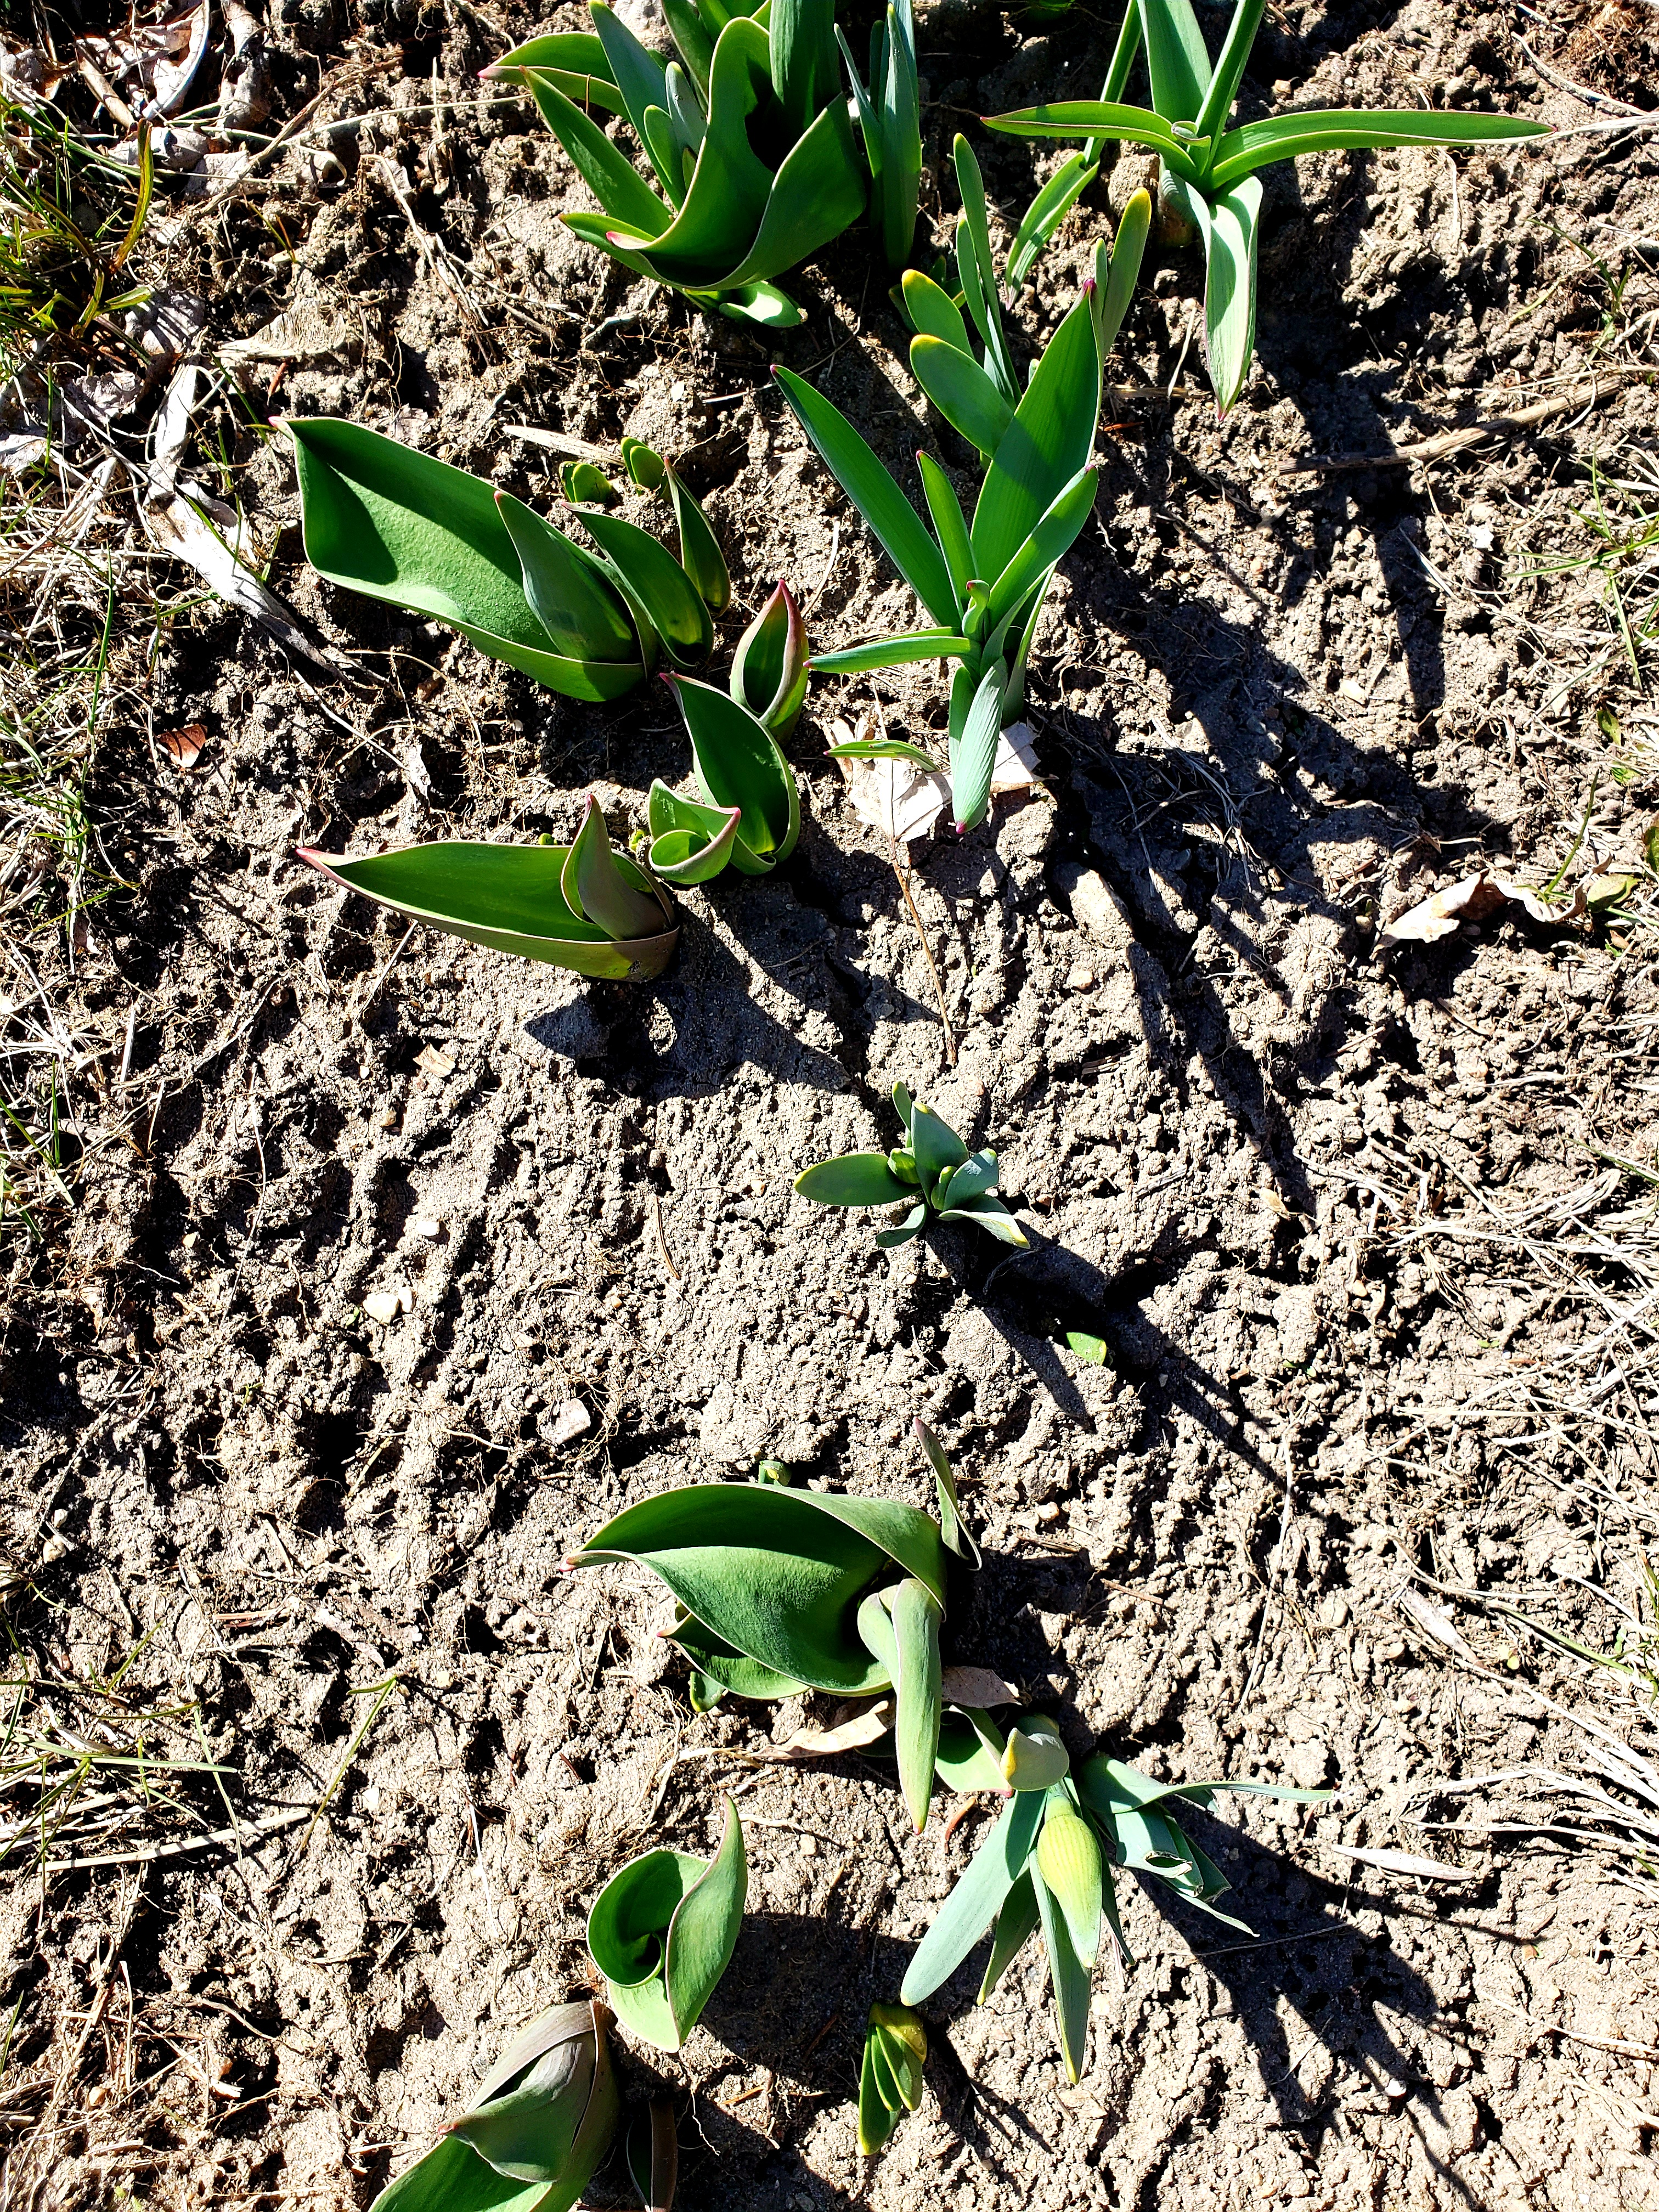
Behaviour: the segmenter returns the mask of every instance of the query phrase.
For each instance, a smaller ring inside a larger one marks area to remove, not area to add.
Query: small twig
[[[382,1683],[351,1689],[350,1695],[374,1695],[374,1701],[367,1716],[350,1739],[343,1759],[314,1808],[299,1849],[300,1856],[304,1854],[316,1825],[350,1765],[357,1749],[388,1698],[400,1685],[400,1677],[395,1671]]]
[[[655,1237],[660,1257],[670,1275],[677,1281],[682,1279],[681,1273],[672,1260],[666,1241],[662,1213],[660,1193],[653,1191]]]
[[[1583,407],[1595,405],[1619,387],[1618,383],[1596,379],[1509,415],[1491,416],[1475,423],[1379,454],[1351,454],[1300,460],[1287,457],[1281,460],[1279,473],[1284,477],[1361,471],[1424,463],[1453,455],[1496,437],[1506,436]]]
[[[375,998],[410,941],[417,925],[411,923],[392,952],[388,957],[374,979],[357,1009],[356,1018],[360,1024],[363,1015]]]
[[[242,1837],[250,1828],[256,1834],[267,1835],[292,1826],[306,1817],[304,1808],[242,1824],[242,1829],[223,1828],[122,1852],[85,1856],[76,1855],[44,1863],[45,1873],[76,1871],[94,1868],[145,1864],[215,1846],[242,1847]]]
[[[948,1061],[953,1068],[957,1063],[957,1046],[948,1013],[942,982],[933,957],[924,927],[908,886],[896,836],[890,837],[893,863],[901,893],[915,927],[924,957],[935,991],[944,1032]]]

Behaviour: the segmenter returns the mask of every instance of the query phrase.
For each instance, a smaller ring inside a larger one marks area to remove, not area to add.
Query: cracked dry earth
[[[1551,645],[1599,620],[1591,585],[1525,573],[1574,538],[1593,455],[1652,438],[1654,402],[1640,373],[1611,375],[1594,405],[1435,470],[1284,475],[1285,459],[1373,451],[1592,374],[1609,312],[1580,243],[1653,234],[1647,137],[1564,139],[1540,153],[1334,155],[1271,174],[1260,361],[1243,404],[1218,427],[1193,341],[1200,272],[1188,258],[1151,259],[1116,371],[1097,514],[1038,639],[1031,717],[1045,787],[961,844],[917,847],[916,896],[961,1043],[946,1064],[932,982],[882,841],[854,814],[818,742],[837,714],[926,739],[944,696],[929,670],[818,686],[793,750],[806,823],[775,879],[690,895],[678,963],[656,989],[589,985],[400,928],[294,862],[420,835],[568,835],[593,785],[636,817],[652,774],[683,772],[678,720],[655,695],[578,709],[445,635],[334,592],[303,565],[291,463],[243,422],[240,495],[276,550],[272,579],[367,679],[318,690],[211,605],[117,670],[131,717],[99,760],[93,797],[123,886],[57,986],[133,1079],[87,1111],[79,1211],[15,1285],[1,1356],[14,1636],[64,1682],[104,1680],[146,1636],[122,1692],[186,1712],[156,1740],[225,1764],[240,1845],[153,1854],[227,1817],[206,1777],[44,1879],[14,1857],[0,1899],[15,2079],[47,2084],[107,1986],[88,2074],[18,2134],[17,2202],[368,2205],[532,2013],[586,1985],[586,1906],[648,1839],[708,1850],[731,1789],[750,1836],[750,1910],[732,1966],[678,2063],[630,2051],[678,2097],[685,2212],[835,2212],[835,2207],[1554,2207],[1658,2202],[1652,1872],[1618,1844],[1549,1832],[1586,1824],[1528,1775],[1590,1773],[1581,1716],[1652,1753],[1652,1714],[1606,1674],[1508,1618],[1509,1601],[1599,1650],[1656,1526],[1650,1368],[1587,1397],[1653,1157],[1650,956],[1603,933],[1492,922],[1431,947],[1380,945],[1378,925],[1487,856],[1546,879],[1608,760],[1607,705],[1628,766],[1601,775],[1587,856],[1638,844],[1654,808],[1653,720],[1612,658]],[[425,117],[345,142],[343,185],[275,167],[204,238],[180,214],[172,253],[224,338],[277,325],[290,410],[349,411],[548,505],[551,459],[514,424],[611,444],[624,431],[685,455],[732,558],[737,624],[785,574],[816,642],[899,626],[908,599],[769,390],[760,347],[610,271],[559,225],[583,203],[525,106],[480,102],[472,76],[528,17],[278,0],[272,36],[291,58],[399,56],[387,102],[453,98],[441,142]],[[853,2112],[865,2013],[891,1996],[986,1810],[916,1838],[879,1768],[756,1765],[796,1707],[692,1716],[656,1589],[619,1571],[563,1580],[564,1553],[625,1499],[791,1462],[800,1480],[927,1496],[908,1424],[921,1413],[945,1440],[987,1555],[947,1656],[993,1664],[1093,1747],[1173,1778],[1255,1774],[1335,1787],[1315,1811],[1246,1801],[1194,1831],[1235,1882],[1233,1931],[1123,1885],[1136,1965],[1097,1974],[1090,2066],[1069,2090],[1029,1956],[977,2010],[977,1960],[927,2006],[923,2107],[861,2166]],[[1286,4],[1259,46],[1246,97],[1521,106],[1567,125],[1589,112],[1470,5]],[[864,1219],[816,1212],[794,1173],[892,1135],[898,1079],[1000,1152],[1030,1255],[941,1232],[889,1258]],[[858,233],[801,282],[808,323],[778,349],[817,378],[897,466],[924,438],[951,464]],[[1112,27],[1090,18],[1043,35],[980,10],[921,9],[929,213],[951,131],[1054,88],[1088,94]],[[1100,207],[1073,215],[1020,311],[1034,347],[1074,296]],[[1558,76],[1639,66],[1553,0],[1528,35]],[[1030,149],[980,145],[995,201],[1017,212],[1031,190]],[[190,777],[154,766],[149,732],[200,720],[208,744]],[[421,254],[377,165],[402,163],[437,255]],[[1344,1854],[1426,1853],[1462,1879],[1426,1881]],[[1638,257],[1617,313],[1659,306]]]

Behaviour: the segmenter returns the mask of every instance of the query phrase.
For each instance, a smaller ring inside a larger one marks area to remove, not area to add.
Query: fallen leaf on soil
[[[982,1710],[994,1706],[1021,1703],[1018,1692],[994,1670],[976,1667],[947,1667],[942,1669],[940,1687],[942,1702],[969,1710]]]
[[[556,1446],[566,1444],[587,1431],[592,1426],[592,1416],[587,1407],[580,1401],[572,1400],[562,1403],[556,1411],[549,1434],[550,1443]]]
[[[207,733],[204,725],[196,723],[182,727],[157,733],[156,742],[167,753],[177,770],[181,774],[189,773],[206,744]]]
[[[1383,1871],[1425,1878],[1467,1882],[1479,1878],[1479,1872],[1413,1854],[1389,1850],[1373,1850],[1329,1844],[1325,1847],[1337,1856],[1376,1867]]]
[[[369,1318],[384,1326],[388,1324],[401,1313],[406,1313],[412,1310],[412,1293],[405,1287],[378,1291],[367,1294],[362,1302],[363,1310]]]
[[[446,1052],[437,1046],[428,1043],[416,1057],[416,1066],[435,1081],[441,1080],[453,1072],[456,1063],[454,1055]]]
[[[1038,781],[1036,771],[1036,752],[1034,735],[1028,723],[1019,722],[1000,732],[989,792],[994,798],[1036,787]]]
[[[781,1759],[799,1756],[828,1756],[862,1748],[878,1741],[893,1728],[894,1708],[890,1697],[866,1706],[842,1708],[830,1729],[821,1729],[808,1726],[798,1730],[783,1744],[759,1755]]]
[[[1437,1640],[1462,1657],[1474,1661],[1475,1656],[1455,1626],[1449,1611],[1435,1607],[1414,1588],[1408,1585],[1399,1592],[1399,1603],[1419,1626]]]
[[[119,89],[134,94],[132,106],[137,113],[155,121],[177,111],[206,52],[210,17],[210,0],[197,0],[197,4],[162,24],[132,27],[111,37],[89,36],[76,41],[78,56],[92,59]]]
[[[1434,943],[1453,933],[1463,921],[1478,923],[1510,904],[1518,904],[1534,921],[1559,925],[1570,921],[1584,913],[1587,902],[1583,885],[1576,888],[1570,901],[1561,904],[1550,904],[1536,891],[1503,874],[1482,870],[1431,896],[1384,927],[1379,933],[1380,941]]]
[[[949,778],[907,761],[854,758],[837,762],[848,786],[849,801],[855,813],[883,834],[907,844],[929,834],[951,799]],[[838,720],[832,732],[837,744],[866,741],[876,734],[873,719],[861,718],[856,734]]]

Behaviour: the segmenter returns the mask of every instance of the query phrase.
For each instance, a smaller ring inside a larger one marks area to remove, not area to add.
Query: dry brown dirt
[[[208,298],[214,343],[277,325],[269,361],[198,427],[272,551],[271,583],[358,662],[360,684],[313,683],[224,608],[196,600],[116,640],[119,714],[89,785],[112,889],[78,936],[34,939],[44,988],[105,1055],[76,1106],[75,1207],[14,1244],[0,1370],[16,1711],[50,1781],[87,1745],[223,1765],[222,1776],[101,1771],[44,1856],[15,1833],[0,1875],[0,2014],[15,2021],[0,2090],[14,2204],[366,2204],[461,2101],[517,2023],[586,1984],[586,1907],[647,1838],[711,1849],[724,1788],[749,1825],[751,1907],[733,1966],[679,2063],[629,2051],[630,2094],[661,2078],[679,2098],[684,2212],[907,2206],[1632,2208],[1659,2203],[1654,1812],[1609,1746],[1654,1756],[1655,1339],[1655,923],[1485,921],[1431,947],[1382,945],[1380,925],[1488,858],[1535,883],[1638,854],[1658,798],[1654,727],[1593,572],[1532,573],[1591,550],[1595,469],[1630,479],[1654,438],[1656,139],[1587,131],[1534,150],[1328,155],[1270,175],[1258,366],[1224,425],[1199,389],[1194,260],[1153,254],[1121,344],[1100,499],[1039,635],[1030,706],[1046,790],[965,841],[917,848],[916,895],[961,1042],[954,1069],[889,857],[819,758],[828,723],[878,700],[894,734],[939,730],[933,672],[816,688],[796,739],[805,826],[780,874],[690,896],[678,963],[654,990],[591,985],[400,929],[291,858],[427,835],[568,835],[590,784],[625,816],[688,763],[665,695],[576,708],[433,629],[323,586],[303,567],[289,452],[250,415],[349,412],[549,506],[555,464],[514,425],[678,452],[731,555],[740,623],[785,574],[826,646],[908,619],[908,599],[771,391],[763,344],[605,266],[556,220],[581,192],[531,112],[477,87],[477,70],[537,23],[517,7],[272,0],[274,66],[291,107],[339,83],[341,180],[276,162],[212,216],[167,214],[167,275]],[[794,1709],[693,1716],[642,1577],[559,1574],[566,1549],[626,1499],[781,1456],[805,1480],[925,1500],[914,1414],[947,1441],[988,1557],[949,1655],[998,1667],[1091,1747],[1171,1777],[1279,1775],[1338,1793],[1315,1814],[1256,1802],[1195,1820],[1258,1944],[1122,1883],[1134,1969],[1098,1973],[1089,2070],[1066,2089],[1034,1958],[976,2010],[977,1960],[930,2002],[927,2094],[878,2162],[856,2156],[853,2094],[860,2032],[987,1825],[910,1835],[891,1777],[853,1759],[799,1773],[744,1760]],[[1286,3],[1257,48],[1250,101],[1495,103],[1577,127],[1651,97],[1654,18],[1640,6]],[[1030,1255],[941,1234],[894,1256],[790,1190],[809,1159],[891,1138],[896,1079],[1000,1150]],[[930,219],[948,235],[950,134],[980,112],[1097,87],[1115,26],[1080,14],[1047,31],[946,3],[920,9]],[[898,470],[918,442],[967,459],[924,411],[861,230],[799,282],[809,320],[776,348],[856,416]],[[1284,474],[1285,460],[1370,453],[1594,380],[1583,404],[1433,467]],[[1103,217],[1104,180],[1048,255],[1015,321],[1034,347],[1074,295]],[[992,199],[1016,215],[1032,189],[1031,149],[978,135]],[[1344,1854],[1424,1854],[1462,1871],[1432,1881]],[[206,748],[180,777],[154,738],[197,721]],[[375,1289],[410,1293],[389,1326],[365,1317]],[[9,1820],[46,1802],[13,1776]]]

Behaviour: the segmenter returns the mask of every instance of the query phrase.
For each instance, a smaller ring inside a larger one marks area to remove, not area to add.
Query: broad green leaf
[[[978,1711],[947,1711],[942,1718],[940,1737],[934,1771],[948,1788],[963,1795],[989,1791],[1005,1797],[1011,1794],[1001,1771],[1003,1737],[986,1713]]]
[[[1098,167],[1085,151],[1071,155],[1046,182],[1029,205],[1009,251],[1005,265],[1005,281],[1012,292],[1019,290],[1041,252],[1077,201],[1098,174]]]
[[[1062,1911],[1073,1950],[1084,1967],[1092,1967],[1097,1952],[1104,1872],[1100,1846],[1092,1826],[1074,1808],[1062,1791],[1051,1794],[1036,1851],[1036,1869]]]
[[[680,2043],[691,2030],[729,1964],[740,1929],[747,1891],[748,1872],[743,1834],[733,1802],[726,1799],[722,1842],[714,1862],[683,1899],[674,1915],[667,1934],[665,1977],[669,2002]]]
[[[655,538],[623,518],[595,509],[583,509],[579,516],[582,526],[644,605],[670,655],[681,661],[702,660],[711,649],[714,634],[708,606],[684,568]]]
[[[941,1719],[939,1628],[943,1608],[921,1582],[907,1577],[890,1593],[890,1612],[898,1657],[895,1737],[901,1788],[917,1832],[922,1832],[927,1817]]]
[[[962,435],[987,456],[995,452],[1012,418],[1012,408],[985,371],[966,353],[945,340],[924,334],[912,339],[908,353],[912,372],[929,399]]]
[[[1262,191],[1259,179],[1247,176],[1235,189],[1208,200],[1200,193],[1175,187],[1170,197],[1183,199],[1200,230],[1207,258],[1205,307],[1207,365],[1219,412],[1224,416],[1242,392],[1254,356],[1257,284],[1257,222]]]
[[[749,252],[721,281],[724,286],[740,286],[777,275],[806,259],[856,221],[865,210],[866,197],[844,103],[838,101],[824,110],[783,159]]]
[[[905,632],[842,650],[812,656],[809,665],[814,673],[842,675],[964,654],[970,649],[969,641],[948,629]],[[837,749],[837,757],[855,757],[844,747]],[[867,754],[862,757],[905,757]]]
[[[943,1553],[937,1527],[928,1516],[897,1503],[750,1485],[709,1484],[673,1490],[628,1509],[605,1525],[570,1563],[579,1566],[632,1558],[658,1574],[678,1601],[720,1642],[797,1682],[853,1696],[886,1686],[886,1677],[860,1645],[854,1627],[857,1600],[890,1559],[924,1581],[943,1604]]]
[[[1173,174],[1197,182],[1202,173],[1202,159],[1208,150],[1202,142],[1188,142],[1176,137],[1163,118],[1146,109],[1110,102],[1079,100],[1042,104],[981,119],[987,128],[1010,135],[1030,137],[1079,137],[1110,139],[1146,146],[1161,155]]]
[[[842,29],[836,25],[834,34],[844,62],[860,128],[875,201],[879,206],[883,198],[883,172],[882,120],[872,93],[878,97],[878,64],[883,58],[884,24],[879,21],[872,31],[872,87],[867,89],[860,75],[857,63]]]
[[[526,505],[505,493],[496,493],[495,506],[519,559],[524,594],[556,653],[591,660],[640,662],[641,647],[625,606],[600,569],[584,551]]]
[[[858,2143],[861,2155],[872,2156],[884,2146],[897,2123],[897,2111],[884,2096],[878,2076],[876,2045],[873,2036],[866,2033],[861,2060],[857,2124]]]
[[[1095,290],[1092,308],[1097,359],[1103,369],[1125,319],[1139,273],[1152,222],[1152,195],[1144,189],[1133,195],[1124,208],[1115,238],[1109,247],[1103,240],[1097,249]]]
[[[672,469],[666,470],[666,481],[679,538],[680,562],[711,613],[717,615],[724,611],[731,599],[731,580],[726,563],[703,509]]]
[[[613,1988],[633,1988],[661,1977],[668,1928],[680,1901],[708,1869],[705,1860],[672,1850],[657,1849],[633,1859],[605,1885],[591,1909],[586,1936],[596,1965]]]
[[[971,344],[965,322],[955,301],[927,275],[917,270],[907,270],[900,282],[904,305],[916,334],[933,336],[965,355],[971,354]]]
[[[979,1547],[960,1518],[954,1468],[934,1433],[919,1416],[913,1420],[913,1431],[933,1474],[942,1539],[946,1547],[977,1571],[982,1563]]]
[[[927,453],[919,451],[917,458],[925,495],[936,535],[945,560],[958,611],[965,605],[973,572],[973,555],[966,520],[953,484],[940,465]]]
[[[1136,0],[1128,0],[1100,98],[1103,104],[1115,106],[1121,104],[1140,43],[1140,16]],[[1087,160],[1097,166],[1103,162],[1109,140],[1104,137],[1092,138],[1085,149]]]
[[[1216,149],[1225,129],[1234,100],[1265,12],[1266,0],[1238,0],[1219,56],[1209,79],[1200,111],[1194,119],[1196,131]]]
[[[1070,1760],[1054,1723],[1044,1716],[1033,1716],[1030,1720],[1010,1729],[1001,1764],[1005,1780],[1019,1795],[1043,1796],[1068,1773]]]
[[[534,71],[527,78],[544,121],[609,218],[620,221],[651,237],[667,228],[673,213],[641,179],[624,154],[550,77]]]
[[[907,1214],[902,1222],[896,1226],[878,1231],[875,1239],[877,1245],[883,1249],[896,1249],[913,1240],[925,1224],[927,1212],[925,1205],[918,1204]]]
[[[489,2100],[480,2099],[475,2108],[453,2125],[453,2130],[501,2173],[546,2185],[558,2181],[567,2170],[578,2128],[592,2087],[596,2064],[592,2033],[555,2045],[522,2073],[518,2081]]]
[[[623,464],[630,479],[637,488],[651,493],[659,490],[665,482],[668,466],[660,453],[644,441],[624,436],[620,446]]]
[[[646,107],[641,120],[643,139],[653,167],[665,180],[676,210],[682,204],[686,185],[685,155],[667,108],[653,105]]]
[[[644,120],[647,110],[653,106],[665,111],[667,101],[665,65],[642,45],[605,0],[592,0],[589,13],[635,132],[650,151]],[[659,168],[659,178],[672,198],[678,197],[678,180]]]
[[[772,1701],[804,1693],[809,1686],[736,1651],[688,1616],[668,1638],[690,1661],[696,1674],[702,1675],[720,1692],[749,1699]]]
[[[782,107],[793,138],[799,139],[823,109],[840,97],[839,70],[833,25],[834,0],[772,0],[769,33],[770,79]]]
[[[859,1637],[878,1663],[890,1686],[897,1685],[901,1662],[892,1617],[884,1601],[887,1592],[871,1591],[860,1602],[856,1618]]]
[[[995,1197],[984,1197],[961,1206],[949,1205],[939,1212],[940,1221],[954,1220],[965,1221],[993,1236],[996,1240],[1021,1249],[1028,1246],[1030,1239],[1011,1212]]]
[[[920,2015],[909,2007],[875,2004],[872,2006],[868,2021],[877,2039],[899,2100],[908,2111],[916,2111],[921,2099],[927,2047],[925,2025]]]
[[[671,63],[665,71],[670,116],[684,173],[687,156],[694,166],[706,129],[706,118],[697,88],[679,63]]]
[[[375,2199],[371,2212],[538,2212],[548,2195],[546,2183],[527,2182],[498,2172],[456,2135],[447,2133],[431,2151],[396,2179]]]
[[[793,1187],[798,1194],[820,1205],[844,1207],[867,1207],[906,1202],[915,1193],[892,1173],[885,1154],[853,1153],[816,1164],[797,1177]]]
[[[1023,1872],[1011,1890],[996,1920],[991,1953],[976,2000],[979,2004],[988,2002],[1009,1966],[1041,1923],[1034,1887],[1029,1872]]]
[[[892,1092],[892,1104],[908,1138],[914,1114],[914,1103],[908,1089],[902,1081],[895,1081]]]
[[[1166,120],[1195,125],[1212,72],[1206,44],[1189,0],[1137,0],[1154,107]]]
[[[730,692],[779,740],[788,737],[799,719],[807,690],[810,661],[807,633],[788,586],[781,579],[738,642],[729,679]]]
[[[741,819],[732,864],[744,873],[763,873],[788,856],[794,848],[799,828],[799,794],[792,771],[769,732],[744,707],[716,687],[679,676],[668,678],[682,710],[691,742],[696,779],[710,806],[740,809]]]
[[[999,576],[1058,495],[1090,460],[1099,410],[1100,378],[1089,298],[1086,292],[1066,316],[1043,353],[983,481],[970,532],[976,574],[988,580]]]
[[[676,47],[706,112],[714,39],[690,0],[662,0],[663,14]]]
[[[754,152],[748,134],[748,118],[769,92],[766,34],[750,18],[732,18],[717,40],[710,72],[708,127],[690,186],[672,225],[641,255],[652,274],[666,282],[684,285],[721,285],[738,265],[758,230],[774,182],[772,173]],[[756,276],[776,274],[776,268],[750,272]]]
[[[953,813],[959,834],[977,826],[988,811],[990,785],[1002,722],[1003,673],[1000,665],[988,668],[976,690],[958,743],[954,745],[951,775]]]
[[[678,929],[665,908],[655,934],[627,943],[616,944],[599,925],[573,912],[560,889],[565,848],[465,842],[444,842],[400,848],[352,860],[301,848],[300,856],[348,888],[362,893],[376,902],[471,942],[564,967],[585,975],[619,981],[654,976],[665,966],[678,943]],[[620,854],[616,865],[637,888],[649,889],[648,879]]]
[[[611,845],[602,812],[592,793],[588,793],[579,831],[566,855],[561,875],[561,888],[566,904],[597,924],[616,940],[633,939],[650,935],[661,927],[663,917],[659,897],[653,892],[635,888],[636,869],[625,874]]]
[[[914,1103],[910,1126],[911,1148],[923,1189],[931,1194],[940,1173],[946,1168],[953,1169],[968,1158],[968,1149],[957,1133],[934,1112],[918,1101]]]
[[[1223,193],[1265,166],[1317,151],[1347,149],[1376,149],[1416,146],[1465,146],[1547,136],[1549,126],[1529,118],[1486,114],[1415,113],[1407,111],[1327,110],[1273,117],[1228,132],[1219,143],[1205,188],[1211,195]]]
[[[945,1190],[941,1193],[941,1201],[957,1206],[969,1203],[995,1190],[1000,1171],[995,1151],[986,1148],[971,1155],[951,1173]]]
[[[643,248],[651,243],[650,236],[621,225],[617,220],[605,215],[577,210],[566,210],[558,218],[578,237],[641,277],[653,277],[654,274],[643,257]]]
[[[907,499],[867,444],[838,409],[796,374],[780,366],[773,372],[808,438],[937,625],[951,625],[955,620],[957,605],[944,558]]]
[[[1038,520],[1031,532],[990,587],[989,619],[993,628],[1007,620],[1073,544],[1093,511],[1097,477],[1093,467],[1085,467],[1060,492]]]
[[[686,296],[708,305],[732,319],[745,322],[769,331],[798,327],[805,319],[804,313],[793,301],[775,284],[762,279],[705,297],[693,289]]]
[[[514,49],[481,73],[486,80],[501,81],[533,70],[554,84],[571,100],[619,113],[625,112],[624,104],[616,86],[602,43],[592,32],[548,34],[531,40]],[[527,76],[520,78],[535,90]]]
[[[1029,1869],[1048,1959],[1061,2056],[1068,2081],[1074,2086],[1079,2079],[1087,2051],[1091,1974],[1074,1950],[1065,1917],[1035,1860]]]
[[[910,2005],[921,2003],[952,1974],[972,1951],[994,1918],[1030,1858],[1042,1820],[1044,1800],[1041,1792],[1030,1791],[1013,1797],[955,1886],[912,1958],[901,1985],[901,2001]]]
[[[698,885],[718,877],[731,860],[741,819],[740,810],[707,807],[678,796],[659,781],[653,781],[648,798],[650,841],[647,856],[652,872],[678,886]]]

